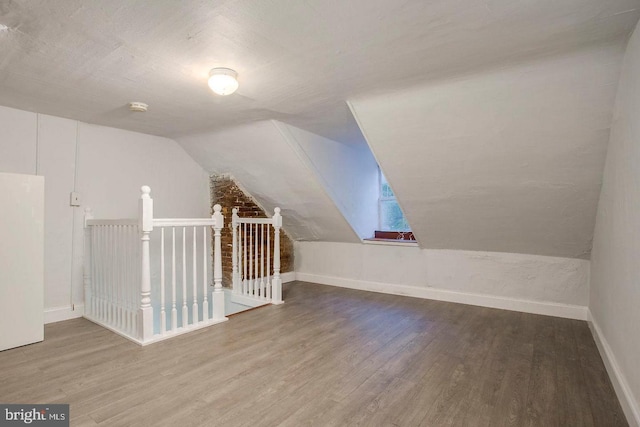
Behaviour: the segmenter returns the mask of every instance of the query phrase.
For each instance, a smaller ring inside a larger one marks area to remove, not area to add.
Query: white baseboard
[[[84,304],[76,304],[72,306],[68,306],[48,308],[44,309],[44,323],[46,324],[72,319],[82,317],[84,313]]]
[[[588,314],[588,323],[597,346],[616,393],[626,417],[630,427],[640,427],[640,408],[637,400],[634,396],[619,366],[611,348],[608,343],[599,326],[589,309]]]
[[[482,294],[469,293],[433,288],[421,288],[413,286],[366,281],[296,272],[297,280],[347,288],[428,299],[459,303],[494,308],[582,320],[587,320],[587,307],[582,306],[540,301],[528,300]]]
[[[234,294],[230,292],[232,302],[250,307],[257,307],[269,304],[269,301],[261,300],[257,298],[254,298],[242,295]]]
[[[296,280],[296,273],[294,272],[285,272],[287,273],[282,273],[280,276],[283,284],[284,283],[291,282]]]
[[[196,325],[192,325],[186,328],[180,327],[174,331],[168,332],[164,335],[160,334],[156,334],[150,339],[146,341],[143,341],[128,334],[116,328],[102,322],[87,314],[84,318],[128,340],[141,346],[144,346],[158,342],[180,335],[192,332],[204,328],[230,320],[226,317],[215,320],[211,319],[207,323],[203,322]]]

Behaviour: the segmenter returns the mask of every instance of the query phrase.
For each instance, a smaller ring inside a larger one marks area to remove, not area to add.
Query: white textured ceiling
[[[629,34],[639,16],[639,0],[348,0],[180,0],[120,0],[98,1],[76,0],[0,0],[0,23],[10,28],[0,33],[0,105],[77,119],[83,121],[171,137],[223,128],[229,125],[266,119],[277,119],[339,141],[361,137],[344,101],[354,96],[395,89],[431,79],[469,72]],[[238,94],[223,98],[212,95],[206,85],[207,71],[214,66],[229,66],[239,71],[241,86]],[[148,114],[130,114],[125,105],[133,100],[150,103]]]

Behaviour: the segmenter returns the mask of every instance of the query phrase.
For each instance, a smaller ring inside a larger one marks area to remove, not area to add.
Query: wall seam
[[[39,136],[40,132],[39,119],[40,115],[36,112],[36,131],[35,152],[35,175],[38,175],[39,155]]]
[[[75,309],[74,302],[74,274],[75,256],[76,252],[75,248],[76,224],[76,207],[70,206],[72,210],[71,246],[71,254],[70,277],[70,284],[69,303],[73,310]],[[73,177],[74,175],[73,183],[73,187],[72,191],[76,193],[77,181],[78,157],[78,145],[79,123],[80,122],[76,121],[75,144],[74,162]],[[83,248],[83,256],[84,254],[84,246]]]

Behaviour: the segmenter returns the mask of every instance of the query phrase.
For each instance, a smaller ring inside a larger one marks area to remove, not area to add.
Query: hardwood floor
[[[330,426],[623,426],[627,424],[593,340],[585,322],[478,307],[365,292],[294,281],[285,288],[286,304],[258,309],[234,317],[228,322],[142,348],[82,318],[46,326],[45,342],[0,352],[0,403],[70,403],[72,426],[302,426],[307,425]]]

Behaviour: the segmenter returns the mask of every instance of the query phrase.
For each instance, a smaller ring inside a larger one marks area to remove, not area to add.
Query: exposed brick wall
[[[232,179],[227,176],[220,176],[212,175],[210,180],[211,198],[212,205],[211,210],[213,213],[213,205],[220,204],[222,208],[222,213],[225,218],[225,226],[221,233],[223,280],[223,286],[227,287],[231,287],[232,283],[232,230],[231,226],[232,210],[236,206],[239,210],[238,216],[243,217],[265,218],[269,216],[258,206],[250,195],[244,193]],[[293,243],[285,233],[280,232],[280,243],[281,273],[293,271]],[[273,250],[273,242],[270,249]],[[286,217],[282,220],[286,221]]]

